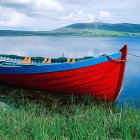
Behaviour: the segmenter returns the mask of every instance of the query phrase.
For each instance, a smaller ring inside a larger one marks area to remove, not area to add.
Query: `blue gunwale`
[[[86,67],[102,63],[106,62],[111,61],[108,57],[104,56],[96,58],[94,58],[78,62],[72,63],[47,63],[41,64],[43,63],[37,63],[36,65],[30,64],[26,64],[28,66],[25,66],[25,64],[20,64],[21,65],[17,64],[18,65],[14,64],[6,64],[1,66],[0,69],[0,74],[25,74],[42,73],[54,72],[70,70],[75,69]],[[110,55],[109,56],[114,59],[118,59],[122,57],[120,56],[123,55],[119,52],[120,53],[117,53]],[[10,65],[12,66],[7,66]]]

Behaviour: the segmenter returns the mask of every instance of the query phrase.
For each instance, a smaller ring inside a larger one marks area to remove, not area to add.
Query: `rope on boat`
[[[125,60],[118,59],[120,60],[110,57],[109,55],[105,54],[99,56],[105,56],[112,60],[119,62],[128,62],[128,60],[127,59]]]
[[[123,62],[128,62],[128,60],[117,60],[113,58],[106,54],[104,54],[100,56],[105,56],[112,60]],[[140,58],[140,56],[132,53],[128,52],[128,54],[136,57]]]
[[[140,56],[138,55],[136,55],[132,53],[127,52],[129,53],[127,54],[140,58]]]

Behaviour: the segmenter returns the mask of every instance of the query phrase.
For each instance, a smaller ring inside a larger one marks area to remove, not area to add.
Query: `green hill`
[[[115,24],[103,23],[96,22],[92,23],[80,23],[74,24],[58,29],[51,31],[48,32],[54,35],[67,35],[84,36],[140,36],[140,24],[133,24],[125,23]]]
[[[92,23],[85,23],[71,24],[73,25],[66,26],[66,28],[79,29],[93,29],[106,30],[111,31],[124,32],[139,33],[140,33],[140,24],[135,24],[123,23],[115,24],[103,23],[96,22]]]
[[[122,23],[117,24],[103,23],[95,22],[93,23],[80,23],[74,24],[64,27],[55,30],[49,31],[20,31],[4,30],[0,30],[0,36],[139,36],[140,38],[140,24],[136,24]]]

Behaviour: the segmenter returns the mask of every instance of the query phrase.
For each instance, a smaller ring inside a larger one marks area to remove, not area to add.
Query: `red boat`
[[[69,62],[71,61],[70,58],[67,62],[59,63],[52,63],[50,58],[49,63],[45,63],[45,59],[43,63],[25,63],[28,62],[24,60],[20,63],[2,63],[0,66],[0,82],[8,83],[9,84],[22,86],[35,89],[41,90],[45,90],[50,92],[54,92],[67,94],[71,94],[84,95],[91,96],[95,98],[109,100],[116,100],[119,94],[122,87],[126,62],[127,50],[128,48],[126,44],[120,51],[120,52],[110,55],[104,55],[98,58],[90,58],[82,60]],[[26,60],[28,59],[27,57]]]

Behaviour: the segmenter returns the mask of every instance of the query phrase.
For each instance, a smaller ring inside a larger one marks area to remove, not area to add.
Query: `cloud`
[[[67,16],[64,16],[56,17],[60,20],[64,20],[69,21],[74,23],[75,22],[79,22],[77,23],[82,22],[94,22],[95,16],[92,14],[88,14],[84,12],[81,10],[79,10],[79,11],[71,13]]]
[[[30,26],[30,21],[33,21],[34,19],[29,17],[22,13],[20,13],[15,10],[14,9],[1,6],[0,7],[0,26],[4,26],[15,27],[28,26],[26,27]]]
[[[87,5],[92,3],[96,4],[94,3],[99,3],[97,2],[101,0],[87,0],[89,1],[83,0],[59,0],[59,1],[67,4],[80,5],[84,5],[82,4]]]
[[[7,29],[21,29],[19,28],[26,30],[42,30],[46,29],[48,30],[54,28],[49,25],[55,26],[53,25],[55,24],[50,24],[51,22],[55,22],[50,20],[59,15],[57,14],[63,10],[63,5],[59,2],[56,0],[1,0],[0,3],[0,26],[1,30],[3,28],[4,30],[7,26]]]
[[[19,9],[21,8],[21,4],[24,8],[26,7],[31,9],[28,10],[42,10],[40,11],[44,10],[47,11],[47,10],[51,11],[49,10],[62,10],[63,8],[63,7],[60,2],[59,2],[56,0],[1,0],[0,3],[1,4],[3,4],[5,6],[10,7],[14,6],[14,8]],[[18,6],[19,4],[20,6],[20,7]]]
[[[107,21],[111,20],[112,17],[110,12],[108,11],[100,11],[99,20],[102,21]]]
[[[1,4],[26,4],[31,2],[33,0],[1,0],[0,3]]]
[[[63,7],[58,1],[54,0],[34,0],[33,7],[34,5],[34,9],[41,10],[42,11],[43,10],[47,11],[48,9],[48,11],[57,10],[55,11],[59,10],[58,11],[63,9]]]

